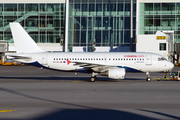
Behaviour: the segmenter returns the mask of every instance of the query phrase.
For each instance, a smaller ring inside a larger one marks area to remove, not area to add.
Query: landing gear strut
[[[91,78],[90,77],[90,82],[95,82],[97,79],[96,75],[98,75],[98,73],[94,73],[93,71]]]
[[[146,80],[147,81],[151,81],[150,74],[149,76],[149,72],[146,72],[147,77]]]

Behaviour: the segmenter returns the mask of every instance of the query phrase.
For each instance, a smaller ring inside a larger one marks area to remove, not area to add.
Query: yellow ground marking
[[[19,81],[15,81],[13,80],[18,80],[16,79],[9,79],[12,80],[14,81],[9,82],[3,84],[9,84],[14,83]]]
[[[16,110],[17,109],[14,109],[10,110],[0,110],[0,112],[11,112]]]
[[[83,81],[81,81],[72,81],[75,83],[79,83]]]
[[[14,83],[19,81],[12,81],[14,82],[9,82],[3,84],[9,84]]]
[[[174,80],[176,79],[168,78],[152,78],[152,80]]]
[[[17,110],[15,109],[11,109],[7,110],[8,109],[4,110],[0,110],[0,112],[11,112]],[[4,107],[0,107],[0,109],[3,109],[16,106],[19,104],[15,104],[13,105],[6,106]]]

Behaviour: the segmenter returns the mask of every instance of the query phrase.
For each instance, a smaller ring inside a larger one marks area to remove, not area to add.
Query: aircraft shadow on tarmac
[[[25,119],[32,120],[157,120],[156,118],[152,118],[147,116],[140,115],[128,112],[115,110],[105,109],[60,109],[62,110],[57,110],[53,112],[39,115],[35,115],[35,117],[29,118],[18,119],[18,120],[27,120]],[[165,116],[170,118],[171,119],[180,119],[180,118],[166,114],[150,111],[153,113],[157,113],[157,114]],[[3,118],[3,119],[0,118],[0,120],[17,120],[17,119],[8,119]]]
[[[31,118],[27,118],[19,119],[20,120],[27,120],[25,119],[32,120],[134,120],[132,119],[141,120],[157,120],[156,118],[152,118],[147,116],[139,115],[137,114],[124,111],[107,109],[102,109],[86,106],[69,103],[58,101],[47,99],[42,98],[38,97],[35,97],[31,95],[27,95],[23,93],[18,92],[11,90],[3,88],[0,88],[0,91],[6,92],[20,96],[27,97],[25,98],[39,100],[43,101],[48,102],[59,104],[59,106],[66,105],[68,106],[66,107],[77,107],[80,109],[58,109],[49,113],[45,112],[47,113],[32,116]],[[180,117],[174,116],[167,114],[159,112],[141,109],[137,109],[137,110],[145,112],[147,112],[160,115],[166,117],[167,117],[170,119],[180,119]],[[0,118],[0,120],[9,120],[5,118],[4,118]],[[13,120],[12,118],[11,120]],[[16,120],[15,118],[14,120]]]
[[[69,80],[73,81],[76,80],[81,81],[85,81],[89,82],[90,77],[1,77],[0,75],[0,79],[10,79],[25,80]],[[120,80],[111,79],[107,77],[99,77],[98,76],[97,81],[112,82],[115,82],[120,81]],[[122,80],[121,81],[125,81],[130,80],[128,81],[135,80],[141,80],[141,81],[146,79],[138,78],[126,78],[124,79],[120,79]]]
[[[54,112],[47,115],[43,115],[34,119],[35,120],[157,120],[157,119],[132,113],[128,112],[115,110],[105,109],[62,109],[64,110],[59,110]],[[166,116],[170,117],[169,115],[163,114]],[[172,115],[172,118],[176,118],[178,117],[173,117]],[[160,113],[159,113],[159,114],[163,115]]]

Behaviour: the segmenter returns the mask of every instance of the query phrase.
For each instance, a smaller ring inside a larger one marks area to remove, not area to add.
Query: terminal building
[[[68,52],[86,52],[99,51],[103,52],[118,51],[129,51],[130,43],[130,6],[131,0],[47,0],[8,0],[0,0],[0,40],[5,40],[9,41],[10,47],[9,51],[13,50],[13,40],[10,29],[9,22],[19,22],[40,47],[45,50],[50,51],[63,51],[63,49]],[[134,26],[133,31],[135,36],[136,26],[136,1],[134,0],[133,6]],[[134,43],[134,50],[135,48],[135,41]]]
[[[41,48],[48,51],[62,51],[62,47],[60,44],[60,39],[64,39],[65,29],[65,16],[66,12],[65,8],[66,8],[65,0],[49,0],[51,1],[43,0],[15,0],[17,1],[11,0],[1,0],[0,3],[0,40],[5,40],[9,41],[9,51],[15,51],[13,45],[13,40],[10,29],[9,22],[19,22],[24,28],[28,33]]]

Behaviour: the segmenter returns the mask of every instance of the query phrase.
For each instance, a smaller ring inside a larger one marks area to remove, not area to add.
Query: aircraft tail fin
[[[19,23],[10,23],[10,26],[14,42],[17,53],[33,53],[40,52],[44,52],[34,41],[29,35],[23,28]]]

